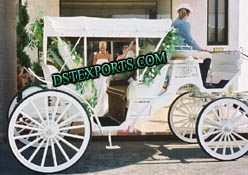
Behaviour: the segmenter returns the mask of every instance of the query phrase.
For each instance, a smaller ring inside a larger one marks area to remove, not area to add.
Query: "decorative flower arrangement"
[[[182,41],[182,38],[178,36],[177,35],[178,30],[172,27],[165,37],[164,38],[161,45],[158,50],[158,52],[160,52],[165,50],[168,58],[169,57],[172,56],[175,50],[175,48],[180,41]],[[153,83],[154,78],[159,74],[161,69],[164,65],[165,64],[162,64],[151,67],[148,67],[142,78],[141,82],[148,86],[151,86]]]
[[[71,50],[70,44],[68,40],[65,38],[61,39],[55,38],[53,38],[48,41],[49,45],[47,53],[48,57],[52,59],[54,66],[59,70],[61,69],[64,63],[64,60],[67,60],[68,57],[72,59],[67,63],[71,65],[71,67],[78,68],[83,66],[83,59],[79,53],[78,54],[76,50]],[[40,56],[42,55],[43,47],[43,25],[44,27],[42,16],[41,14],[39,18],[38,16],[33,23],[31,25],[29,35],[29,47],[32,49],[37,47],[40,53],[39,57]],[[88,102],[92,107],[95,107],[97,103],[97,90],[96,88],[93,80],[83,81],[85,82],[76,83],[75,86],[75,90],[81,94]],[[92,113],[89,107],[85,104],[83,104],[85,107],[88,113]],[[65,64],[65,69],[69,69]]]
[[[95,107],[97,103],[97,89],[96,89],[94,81],[91,79],[83,82],[76,83],[76,89],[88,102],[92,107]]]
[[[29,35],[29,46],[31,49],[36,48],[40,51],[42,52],[43,50],[43,28],[44,24],[43,23],[43,19],[41,18],[42,14],[42,12],[34,21],[34,22],[30,24]]]

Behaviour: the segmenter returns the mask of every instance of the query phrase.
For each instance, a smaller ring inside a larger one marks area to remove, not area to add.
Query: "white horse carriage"
[[[179,89],[186,86],[190,87],[188,92],[182,94],[176,98],[170,107],[168,118],[169,125],[172,131],[177,137],[186,142],[194,143],[198,140],[202,148],[212,157],[222,160],[233,160],[245,154],[248,149],[248,142],[244,134],[247,130],[248,125],[247,114],[248,110],[243,98],[240,94],[234,96],[237,98],[224,97],[240,73],[241,55],[238,51],[210,54],[191,51],[177,51],[173,56],[168,58],[168,63],[163,66],[151,86],[146,86],[140,81],[146,69],[141,72],[137,71],[137,78],[129,84],[120,80],[111,82],[107,90],[109,95],[109,111],[110,117],[100,117],[93,106],[89,103],[84,95],[75,90],[75,84],[63,85],[56,88],[52,86],[52,74],[59,72],[53,65],[47,63],[47,50],[49,38],[58,38],[58,48],[61,43],[60,37],[71,37],[78,38],[76,45],[82,40],[84,48],[84,66],[87,66],[87,43],[89,38],[103,38],[111,41],[113,38],[135,40],[136,44],[136,55],[139,55],[139,38],[155,38],[159,39],[154,52],[158,50],[171,25],[171,19],[158,19],[154,20],[140,19],[112,19],[81,17],[44,17],[44,35],[43,48],[44,56],[42,65],[44,79],[36,75],[33,71],[28,69],[34,76],[46,85],[46,89],[31,87],[24,92],[22,100],[17,103],[15,98],[9,110],[10,119],[8,133],[10,146],[16,158],[25,166],[35,171],[46,173],[58,172],[70,167],[79,160],[86,150],[89,144],[92,132],[98,132],[109,135],[109,149],[119,148],[111,143],[111,135],[114,131],[123,130],[133,131],[138,120],[142,118],[149,119],[158,108],[170,105]],[[64,62],[62,67],[66,66],[70,69],[75,69],[71,57],[71,52],[61,51]],[[166,80],[167,88],[163,88]],[[209,70],[211,59],[212,63]]]

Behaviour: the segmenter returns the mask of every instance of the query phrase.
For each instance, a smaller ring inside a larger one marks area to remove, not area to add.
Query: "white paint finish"
[[[239,26],[238,24],[239,30],[239,46],[242,47],[245,54],[248,54],[248,35],[247,30],[248,32],[247,14],[248,1],[246,0],[239,0],[239,14],[238,12],[239,18]],[[248,68],[248,62],[247,60],[243,60],[243,62],[241,66],[241,76],[239,77],[238,84],[238,90],[240,91],[244,91],[248,89],[248,71],[247,66]]]

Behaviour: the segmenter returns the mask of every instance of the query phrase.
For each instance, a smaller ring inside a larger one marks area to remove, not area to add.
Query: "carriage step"
[[[99,117],[99,120],[102,126],[119,126],[121,123],[117,121],[111,117],[107,115],[106,115],[102,117]],[[94,120],[96,123],[95,119],[94,117]]]

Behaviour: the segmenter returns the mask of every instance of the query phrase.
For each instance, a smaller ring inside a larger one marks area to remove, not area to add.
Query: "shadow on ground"
[[[173,141],[174,142],[164,141],[118,141],[114,143],[121,146],[123,148],[116,150],[106,150],[105,147],[108,141],[92,141],[83,157],[74,165],[61,173],[66,174],[86,173],[99,172],[127,166],[133,164],[146,164],[157,163],[164,164],[179,163],[186,163],[209,162],[209,161],[213,162],[217,160],[211,159],[200,148],[197,144],[191,145],[186,144],[181,142]],[[6,144],[0,144],[0,174],[21,174],[41,174],[32,171],[26,168],[17,161],[14,157],[10,150],[9,146]]]

